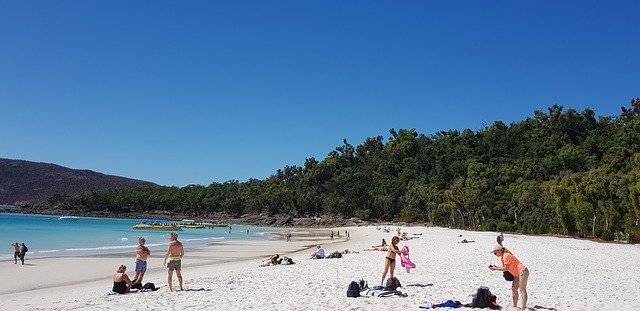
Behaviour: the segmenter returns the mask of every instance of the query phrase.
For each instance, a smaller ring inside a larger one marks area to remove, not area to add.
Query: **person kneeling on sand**
[[[178,236],[176,232],[172,232],[170,238],[169,246],[165,255],[164,262],[168,269],[168,278],[167,280],[170,291],[173,291],[172,285],[172,281],[173,271],[175,270],[179,282],[180,290],[183,290],[183,280],[181,272],[181,260],[184,256],[184,249],[182,243],[178,240]]]
[[[319,245],[318,244],[317,249],[311,256],[311,259],[321,259],[325,258],[325,250]]]
[[[116,293],[123,294],[128,293],[133,283],[125,272],[127,267],[121,264],[117,269],[113,277],[113,286],[112,291]]]
[[[529,269],[521,263],[509,250],[501,246],[496,246],[492,252],[495,256],[500,257],[503,266],[501,268],[490,264],[489,268],[494,271],[499,271],[508,272],[513,277],[512,286],[512,290],[513,306],[518,308],[519,293],[521,295],[523,302],[522,309],[526,309],[528,297],[527,286],[529,275]]]

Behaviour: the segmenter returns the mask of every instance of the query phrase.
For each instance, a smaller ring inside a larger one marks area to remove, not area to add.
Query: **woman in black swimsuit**
[[[391,241],[391,244],[389,248],[388,252],[385,258],[385,266],[384,271],[382,277],[381,285],[385,286],[384,285],[384,281],[388,272],[389,272],[390,278],[394,278],[395,263],[396,257],[400,252],[400,251],[397,245],[400,240],[398,236],[394,236]]]
[[[112,291],[120,294],[124,294],[128,292],[131,288],[132,282],[128,276],[125,272],[126,270],[126,266],[120,265],[117,270],[113,278],[113,287]]]

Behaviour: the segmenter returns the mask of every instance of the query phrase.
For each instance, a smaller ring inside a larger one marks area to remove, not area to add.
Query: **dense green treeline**
[[[390,130],[390,136],[386,141],[382,136],[368,138],[359,145],[354,146],[345,141],[321,161],[309,157],[302,166],[287,166],[264,180],[232,181],[205,186],[167,187],[122,190],[68,198],[51,198],[50,203],[75,208],[99,210],[103,209],[164,210],[198,215],[219,212],[235,214],[254,213],[286,214],[297,216],[309,216],[327,213],[369,219],[431,222],[437,225],[485,230],[515,231],[527,233],[558,233],[584,237],[633,239],[639,237],[640,201],[640,99],[635,99],[617,116],[596,116],[592,110],[577,111],[552,105],[546,112],[538,111],[525,120],[507,125],[499,121],[482,130],[444,131],[429,135],[420,134],[413,130]]]

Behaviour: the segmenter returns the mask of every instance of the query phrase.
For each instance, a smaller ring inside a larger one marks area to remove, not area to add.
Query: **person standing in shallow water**
[[[183,280],[181,272],[181,260],[184,255],[184,249],[182,243],[178,239],[178,234],[172,231],[170,238],[169,246],[165,255],[164,262],[168,269],[168,276],[167,280],[170,291],[173,291],[172,282],[173,271],[175,271],[179,281],[180,289],[183,290]]]
[[[20,256],[20,246],[18,242],[15,242],[15,243],[11,245],[14,247],[14,264],[17,264],[18,259]]]
[[[499,267],[491,265],[489,268],[494,271],[509,272],[514,277],[512,283],[512,292],[513,306],[518,308],[519,297],[521,297],[523,302],[521,309],[526,309],[528,298],[527,288],[529,275],[529,271],[527,267],[522,264],[509,250],[501,246],[496,246],[492,253],[501,259],[503,266]]]
[[[27,246],[23,243],[21,243],[20,250],[19,258],[20,258],[22,266],[23,264],[24,266],[24,262],[26,254],[28,250]]]

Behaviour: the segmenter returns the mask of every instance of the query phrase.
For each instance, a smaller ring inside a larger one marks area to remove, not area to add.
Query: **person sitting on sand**
[[[526,309],[528,297],[527,286],[529,275],[529,269],[521,263],[509,250],[501,246],[496,246],[492,253],[496,256],[501,258],[503,267],[499,267],[492,265],[488,267],[494,271],[504,271],[508,272],[513,276],[512,287],[513,306],[518,308],[519,293],[521,295],[523,302],[522,309]]]
[[[139,237],[139,244],[136,250],[135,273],[136,271],[133,281],[134,284],[142,284],[143,278],[145,273],[147,269],[147,260],[150,255],[150,250],[145,245],[146,241],[143,237]]]
[[[125,272],[127,267],[121,264],[117,269],[113,277],[113,286],[112,291],[116,293],[123,294],[128,293],[133,283]]]
[[[183,279],[181,273],[181,261],[184,256],[184,249],[182,243],[178,239],[178,234],[172,231],[170,238],[169,246],[165,255],[164,262],[168,269],[168,276],[167,280],[170,291],[173,291],[172,286],[172,281],[173,271],[175,270],[180,286],[180,290],[183,290]]]
[[[384,281],[388,272],[390,277],[393,278],[395,269],[396,256],[400,254],[400,250],[398,246],[400,239],[398,236],[394,236],[393,238],[387,254],[385,258],[385,264],[384,271],[382,276],[381,285],[384,285]]]
[[[311,259],[321,259],[325,258],[325,250],[319,245],[318,244],[317,249],[311,256]]]

